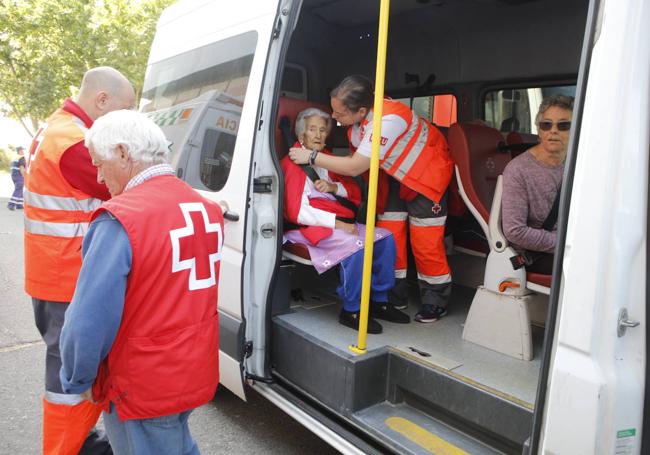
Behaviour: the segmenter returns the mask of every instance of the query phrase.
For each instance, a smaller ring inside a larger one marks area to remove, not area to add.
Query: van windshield
[[[145,81],[140,107],[141,112],[150,112],[171,107],[196,98],[208,91],[215,90],[243,100],[251,69],[258,34],[252,31],[240,35],[210,44],[150,65]]]

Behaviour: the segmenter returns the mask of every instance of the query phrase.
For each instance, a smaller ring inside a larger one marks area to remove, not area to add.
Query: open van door
[[[649,453],[642,441],[649,430],[643,427],[645,393],[648,401],[646,386],[647,353],[648,181],[650,134],[647,123],[650,116],[650,33],[646,26],[650,18],[650,4],[642,0],[624,2],[591,1],[583,51],[573,121],[575,125],[569,145],[558,227],[558,244],[547,326],[547,337],[554,336],[552,347],[544,356],[530,453],[609,453],[624,454]],[[609,91],[616,91],[615,101],[602,95]]]
[[[220,321],[220,383],[245,400],[242,364],[247,352],[245,340],[245,322],[243,307],[247,292],[244,281],[246,262],[250,257],[246,247],[252,228],[248,212],[254,186],[252,179],[252,153],[260,106],[260,94],[265,67],[278,11],[278,1],[252,0],[244,4],[200,1],[181,1],[166,9],[160,19],[148,63],[140,109],[151,116],[163,129],[171,142],[172,162],[179,176],[208,198],[226,205],[224,241],[221,261],[218,308]]]

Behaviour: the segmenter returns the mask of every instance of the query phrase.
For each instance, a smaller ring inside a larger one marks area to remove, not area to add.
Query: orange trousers
[[[90,431],[95,425],[102,411],[100,406],[87,400],[74,405],[54,403],[43,398],[43,455],[77,455]]]

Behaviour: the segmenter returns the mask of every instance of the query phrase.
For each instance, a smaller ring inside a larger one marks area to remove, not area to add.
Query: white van
[[[391,2],[385,95],[404,101],[446,133],[456,165],[456,198],[450,198],[449,257],[454,285],[448,316],[433,324],[384,325],[384,334],[369,336],[367,353],[358,356],[349,350],[358,333],[337,323],[336,274],[317,275],[304,253],[283,248],[283,180],[278,161],[288,150],[278,126],[284,116],[293,124],[297,112],[310,105],[330,110],[328,92],[347,74],[375,75],[379,2],[367,0],[187,0],[172,5],[161,15],[149,60],[140,108],[160,123],[172,141],[177,174],[208,197],[228,205],[219,289],[221,384],[242,398],[253,388],[344,453],[494,453],[623,454],[650,453],[650,435],[643,431],[650,409],[646,409],[646,337],[648,193],[650,105],[650,2],[644,0],[402,0]],[[513,155],[536,140],[534,120],[540,100],[553,92],[577,96],[562,190],[553,276],[537,276],[507,264],[512,251],[499,230],[500,172]],[[330,147],[346,150],[344,131],[333,132]],[[419,306],[415,297],[406,311],[413,315]]]

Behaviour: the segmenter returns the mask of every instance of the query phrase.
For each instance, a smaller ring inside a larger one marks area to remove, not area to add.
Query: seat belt
[[[542,228],[548,231],[552,231],[557,221],[559,212],[559,204],[561,192],[561,183],[557,193],[550,211],[542,225]]]
[[[515,270],[520,269],[521,267],[534,265],[532,264],[541,257],[543,253],[529,251],[525,251],[522,253],[511,257],[510,262]],[[560,184],[552,206],[547,216],[542,225],[542,229],[548,231],[552,231],[557,221],[559,210],[559,204],[561,192],[561,186]]]

